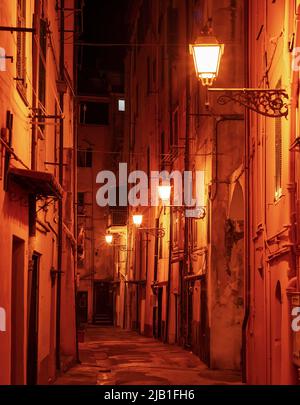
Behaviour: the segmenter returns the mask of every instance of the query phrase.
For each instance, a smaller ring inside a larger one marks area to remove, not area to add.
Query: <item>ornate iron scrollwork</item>
[[[138,229],[146,233],[158,238],[163,238],[165,235],[165,229],[163,228],[140,228]]]
[[[232,101],[237,103],[261,115],[272,118],[288,117],[288,108],[289,106],[286,100],[288,100],[288,95],[286,91],[282,89],[209,89],[210,92],[225,92],[217,100],[219,104],[224,105]]]

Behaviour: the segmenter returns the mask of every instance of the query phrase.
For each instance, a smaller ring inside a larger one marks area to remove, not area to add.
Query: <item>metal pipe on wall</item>
[[[184,165],[185,171],[190,171],[190,121],[189,117],[190,111],[190,91],[189,50],[188,45],[190,41],[189,24],[189,3],[187,0],[186,5],[186,43],[187,45],[185,62],[186,80],[185,79],[186,99],[186,117],[185,140],[185,150]],[[184,290],[183,297],[184,302],[181,303],[181,307],[182,313],[181,320],[183,321],[184,339],[187,339],[188,320],[187,305],[187,297],[188,291],[184,291],[187,285],[185,281],[184,276],[189,273],[189,218],[185,217],[184,232],[184,262],[181,282],[181,286]]]
[[[296,252],[296,247],[299,243],[298,237],[297,226],[299,218],[299,214],[297,210],[296,176],[296,172],[295,151],[291,150],[289,154],[289,185],[288,189],[289,193],[289,203],[291,226],[291,235],[294,246],[292,250],[292,259],[293,261],[292,266],[294,266],[296,270],[297,284],[297,289],[300,289],[299,257]],[[290,146],[295,142],[295,134],[297,133],[296,122],[296,118],[299,94],[299,72],[294,68],[292,75],[291,95],[290,132]],[[295,49],[300,46],[300,5],[295,9],[296,17]]]
[[[250,163],[249,148],[249,144],[250,124],[249,119],[250,117],[248,109],[245,112],[245,126],[244,135],[245,139],[244,143],[245,153],[245,160],[244,164],[245,174],[245,205],[244,209],[245,215],[245,227],[244,231],[245,239],[244,243],[245,245],[245,256],[244,260],[245,274],[245,306],[244,317],[242,325],[242,380],[245,384],[247,381],[247,330],[250,312],[250,283],[251,279],[250,272],[250,217],[249,213],[250,199],[249,187],[250,183],[250,174],[249,167]],[[245,33],[245,47],[244,45],[245,53],[245,83],[246,87],[249,87],[249,53],[248,49],[249,35],[249,26],[248,22],[249,8],[249,1],[247,0],[245,2],[244,29]]]
[[[59,371],[61,368],[61,354],[60,350],[61,336],[61,283],[62,267],[63,245],[63,200],[61,197],[58,204],[58,215],[59,219],[58,224],[58,247],[57,270],[57,294],[56,317],[56,366]],[[64,33],[65,29],[64,25],[64,0],[61,0],[60,19],[60,61],[59,65],[60,71],[60,81],[64,82],[64,61],[65,57],[64,46]],[[63,185],[63,178],[64,136],[64,121],[62,115],[59,122],[60,127],[59,132],[59,182],[62,187]],[[60,89],[59,99],[61,115],[63,114],[64,108],[64,93],[63,89]]]

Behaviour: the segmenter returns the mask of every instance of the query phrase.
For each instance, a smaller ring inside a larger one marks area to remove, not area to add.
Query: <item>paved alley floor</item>
[[[240,384],[241,378],[239,372],[211,370],[192,353],[176,345],[168,345],[151,338],[141,336],[135,332],[107,327],[88,326],[85,336],[85,342],[80,344],[80,356],[81,364],[77,365],[56,380],[56,385],[217,385]]]

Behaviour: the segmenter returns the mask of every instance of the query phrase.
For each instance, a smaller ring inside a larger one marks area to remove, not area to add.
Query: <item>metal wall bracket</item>
[[[21,27],[16,27],[0,26],[0,31],[15,32],[24,32],[31,33],[35,34],[36,32],[37,31],[33,28]]]
[[[224,93],[217,100],[220,105],[224,105],[230,102],[235,102],[261,115],[272,118],[288,117],[288,108],[289,106],[286,100],[288,100],[288,93],[283,89],[277,89],[233,88],[209,88],[208,92],[220,92]]]
[[[0,60],[3,59],[12,61],[10,62],[13,63],[13,56],[7,56],[9,55],[1,56],[0,54]]]
[[[163,238],[165,235],[165,229],[163,228],[137,228],[141,231],[146,233],[158,238]]]

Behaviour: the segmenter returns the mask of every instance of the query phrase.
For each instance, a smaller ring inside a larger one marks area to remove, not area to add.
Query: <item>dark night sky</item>
[[[83,33],[79,36],[79,41],[91,43],[124,43],[128,42],[128,27],[126,22],[126,18],[129,6],[130,0],[85,0],[83,19]],[[86,87],[87,80],[92,77],[98,77],[106,70],[110,70],[123,72],[123,64],[126,48],[124,47],[90,47],[84,46],[79,57],[79,62],[81,66],[79,73],[79,88]]]

